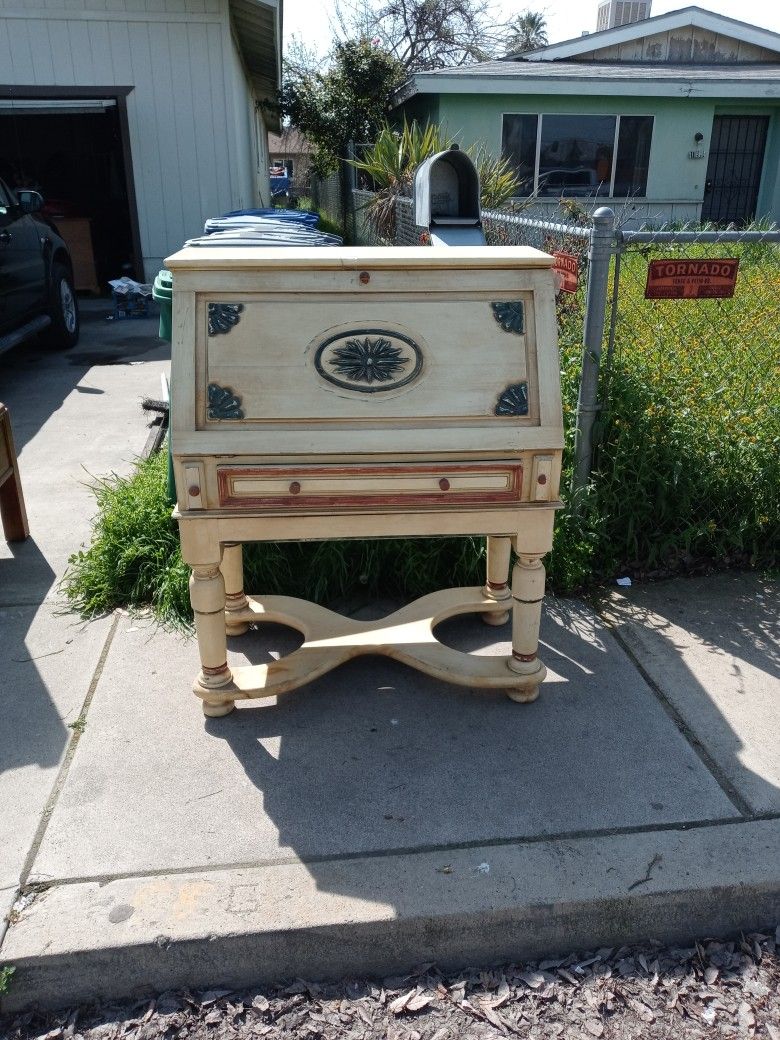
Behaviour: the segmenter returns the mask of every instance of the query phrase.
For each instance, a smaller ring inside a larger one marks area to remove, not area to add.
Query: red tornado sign
[[[686,299],[731,298],[734,294],[739,263],[737,258],[717,259],[664,259],[654,260],[649,263],[645,293],[646,299]]]
[[[558,289],[566,292],[575,293],[578,287],[579,263],[577,256],[561,251],[553,253],[554,261],[553,269]]]

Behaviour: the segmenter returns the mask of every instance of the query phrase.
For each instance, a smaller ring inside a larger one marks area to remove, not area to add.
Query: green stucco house
[[[535,196],[534,210],[541,215],[556,209],[560,197],[578,199],[586,208],[609,203],[629,228],[647,222],[700,220],[741,224],[759,217],[780,223],[780,35],[695,7],[606,29],[501,60],[416,74],[398,94],[398,114],[441,123],[462,146],[478,142],[509,157],[518,173],[521,197]]]

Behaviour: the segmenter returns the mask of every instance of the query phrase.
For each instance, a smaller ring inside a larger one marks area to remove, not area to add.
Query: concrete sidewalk
[[[240,985],[284,978],[394,972],[431,959],[445,965],[506,960],[649,938],[666,941],[774,923],[780,918],[780,688],[776,585],[754,575],[724,575],[633,589],[594,610],[579,602],[551,600],[544,618],[542,653],[550,672],[539,700],[529,706],[446,686],[383,658],[358,660],[280,701],[249,702],[224,719],[205,720],[189,688],[198,661],[194,643],[122,614],[86,626],[60,613],[55,588],[69,554],[87,537],[91,498],[77,482],[81,464],[95,474],[127,466],[146,438],[138,398],[157,395],[165,354],[141,322],[110,328],[87,330],[79,364],[64,356],[13,356],[3,391],[12,410],[35,541],[0,553],[0,638],[11,681],[2,690],[0,802],[11,809],[0,822],[0,886],[11,921],[0,948],[0,961],[18,967],[2,1010],[178,986]],[[276,625],[231,640],[232,660],[261,662],[293,650],[299,637]],[[444,641],[477,653],[507,653],[509,631],[461,618],[441,628]],[[116,337],[130,336],[130,364],[106,364],[122,350]],[[33,416],[24,409],[34,386],[44,391]]]

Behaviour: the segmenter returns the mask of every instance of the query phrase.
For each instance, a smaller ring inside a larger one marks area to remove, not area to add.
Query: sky
[[[498,1],[497,7],[503,14],[505,20],[527,9],[542,11],[546,16],[549,42],[553,43],[578,37],[585,31],[595,31],[598,0],[555,0],[554,4],[541,0],[521,0],[518,4]],[[284,0],[284,31],[286,43],[293,33],[320,53],[326,53],[330,40],[329,16],[333,6],[333,0]],[[780,0],[707,0],[700,0],[696,6],[780,33]],[[652,16],[694,5],[685,0],[652,0]]]

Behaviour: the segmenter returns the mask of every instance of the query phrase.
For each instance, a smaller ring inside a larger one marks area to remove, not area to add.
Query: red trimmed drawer
[[[407,464],[367,466],[254,466],[240,465],[218,466],[217,471],[220,506],[232,508],[265,509],[276,511],[392,510],[419,507],[450,508],[512,505],[521,501],[522,483],[522,466],[518,463]]]

